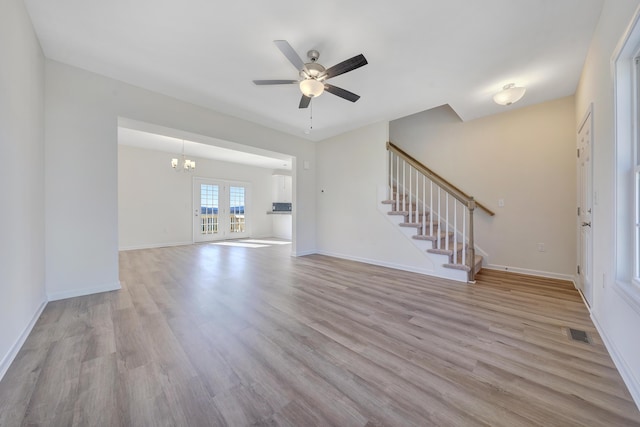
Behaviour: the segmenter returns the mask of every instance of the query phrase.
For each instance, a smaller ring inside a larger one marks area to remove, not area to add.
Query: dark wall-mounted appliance
[[[272,203],[272,211],[275,212],[291,212],[292,210],[292,203],[281,203],[276,202]]]

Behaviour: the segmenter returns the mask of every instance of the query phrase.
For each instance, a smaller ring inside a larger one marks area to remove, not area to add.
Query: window
[[[616,288],[634,308],[640,312],[640,59],[640,14],[636,13],[633,21],[615,53],[613,58],[615,70],[615,182],[615,269]]]
[[[230,202],[229,206],[230,216],[230,229],[231,233],[245,233],[245,188],[243,187],[230,186],[229,193]]]
[[[634,233],[634,272],[633,279],[636,285],[640,285],[640,49],[635,52],[633,64],[634,70],[634,76],[633,81],[635,86],[633,92],[632,110],[631,114],[633,131],[632,136],[634,171],[633,170],[634,182],[634,223],[635,228]]]

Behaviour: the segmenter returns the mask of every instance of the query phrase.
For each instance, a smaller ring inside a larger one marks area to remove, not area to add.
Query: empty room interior
[[[640,105],[640,0],[527,0],[366,2],[170,2],[3,0],[0,4],[0,365],[0,426],[327,426],[640,426]]]

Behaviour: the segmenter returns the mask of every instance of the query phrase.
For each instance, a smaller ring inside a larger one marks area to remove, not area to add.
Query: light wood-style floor
[[[613,426],[640,425],[640,415],[593,326],[577,292],[566,282],[484,271],[474,286],[317,255],[292,259],[289,245],[246,248],[204,244],[188,246],[123,252],[119,257],[123,290],[49,303],[0,386],[0,425],[85,426],[242,426],[246,425],[427,426],[527,426]],[[593,345],[571,341],[567,334],[568,326],[588,331]]]

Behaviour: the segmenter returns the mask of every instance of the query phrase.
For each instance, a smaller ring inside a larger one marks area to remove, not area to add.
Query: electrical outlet
[[[544,243],[538,243],[537,246],[538,251],[541,252],[546,252],[546,248]]]
[[[498,207],[504,207],[504,199],[499,199],[498,202]]]

